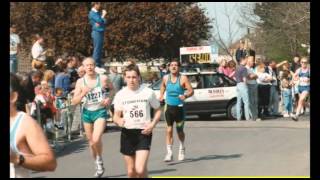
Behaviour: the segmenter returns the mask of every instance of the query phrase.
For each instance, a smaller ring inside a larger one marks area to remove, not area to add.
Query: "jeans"
[[[282,91],[282,95],[284,106],[284,111],[289,112],[287,113],[292,113],[293,106],[292,95],[292,90],[290,89],[283,89]]]
[[[249,98],[250,109],[252,116],[251,118],[254,120],[256,120],[258,116],[258,84],[248,84],[248,94],[250,95]]]
[[[16,54],[12,54],[11,56],[10,54],[10,73],[17,73],[17,69],[18,65],[17,55]]]
[[[248,86],[244,83],[237,83],[237,102],[236,106],[237,120],[240,121],[242,116],[242,107],[241,109],[242,102],[244,103],[245,119],[248,120],[250,119],[250,115],[252,117],[249,106],[249,97]]]
[[[103,48],[104,32],[102,32],[92,31],[91,35],[93,40],[93,48],[94,46],[93,55],[93,59],[95,60],[97,68],[98,67],[102,67],[101,58],[102,58]]]
[[[270,89],[270,95],[269,106],[270,114],[273,115],[278,115],[279,113],[279,95],[277,90],[277,86],[273,85],[272,85]]]

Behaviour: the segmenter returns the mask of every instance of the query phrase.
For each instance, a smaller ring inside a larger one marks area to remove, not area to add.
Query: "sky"
[[[230,31],[234,33],[232,40],[235,41],[239,39],[247,33],[247,29],[246,27],[242,27],[242,29],[236,22],[236,20],[240,20],[239,15],[239,7],[245,4],[245,2],[200,2],[198,5],[206,10],[206,14],[209,18],[213,19],[211,18],[217,19],[220,34],[222,38],[226,43],[228,40],[229,32],[228,30],[229,26],[227,22],[227,17],[223,14],[225,14],[225,9],[227,9],[230,16],[231,21],[235,21],[234,22],[231,26],[232,30]],[[236,31],[239,29],[238,33]],[[217,13],[217,17],[215,17],[216,15]],[[234,8],[233,10],[231,9]]]

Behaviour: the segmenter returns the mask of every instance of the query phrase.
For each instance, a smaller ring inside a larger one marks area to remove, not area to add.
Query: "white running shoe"
[[[94,176],[95,178],[99,178],[103,175],[105,170],[103,166],[103,162],[101,161],[96,161],[96,172]]]
[[[173,160],[173,154],[171,153],[172,154],[168,153],[167,153],[164,159],[164,162],[169,162]]]
[[[282,115],[284,116],[282,117],[288,118],[286,117],[290,117],[290,115],[288,113],[286,113]]]
[[[178,159],[179,161],[183,161],[185,158],[185,148],[181,149],[179,149]]]

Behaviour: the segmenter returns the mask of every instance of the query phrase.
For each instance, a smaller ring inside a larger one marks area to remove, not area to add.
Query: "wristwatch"
[[[19,158],[18,165],[22,165],[25,161],[25,157],[21,154],[19,154]]]

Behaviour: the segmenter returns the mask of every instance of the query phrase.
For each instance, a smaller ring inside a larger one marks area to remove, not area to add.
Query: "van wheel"
[[[237,119],[236,118],[236,101],[232,101],[229,105],[227,109],[227,115],[228,119],[233,120]]]

